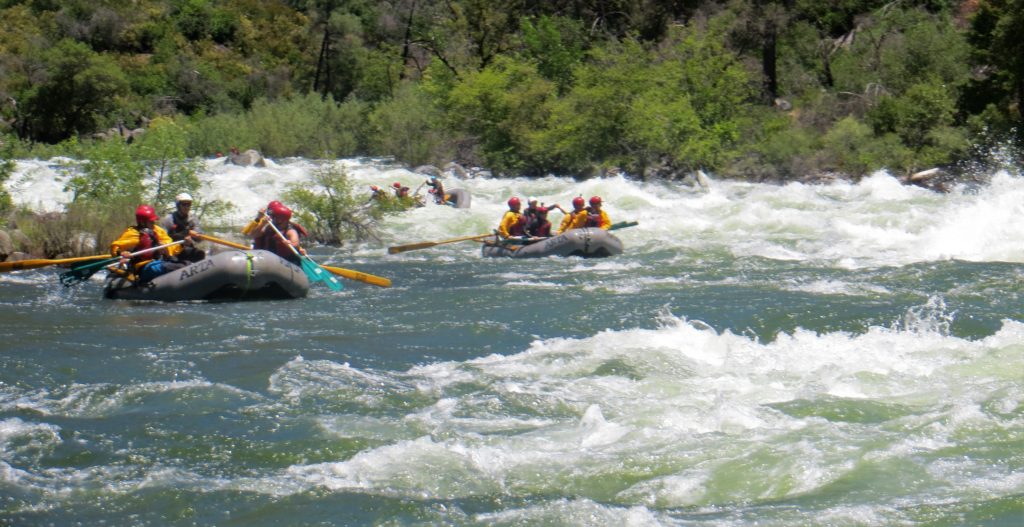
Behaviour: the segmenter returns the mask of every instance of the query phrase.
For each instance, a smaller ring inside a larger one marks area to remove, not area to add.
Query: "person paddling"
[[[588,206],[585,227],[596,227],[605,230],[609,230],[612,224],[608,215],[602,208],[602,200],[600,196],[592,196],[589,201],[590,206]]]
[[[175,210],[164,218],[160,224],[174,242],[197,235],[200,231],[197,221],[190,214],[193,199],[191,195],[186,192],[182,192],[175,197]],[[206,255],[205,251],[197,248],[190,242],[185,242],[181,251],[177,256],[177,260],[185,262],[196,262],[204,259]]]
[[[305,250],[300,247],[300,234],[298,230],[290,221],[292,214],[292,210],[279,202],[271,202],[272,207],[268,207],[267,214],[277,231],[265,222],[254,231],[254,249],[270,251],[296,265],[301,265],[301,257],[289,248],[289,244],[295,248],[300,254],[305,255]]]
[[[509,209],[504,215],[501,220],[498,229],[498,234],[504,238],[520,237],[521,238],[526,236],[526,217],[520,212],[521,202],[518,197],[511,197],[507,203]]]
[[[582,197],[578,196],[572,200],[573,210],[566,213],[558,229],[557,234],[561,234],[573,229],[585,227],[587,216],[587,211],[585,207],[585,202]]]
[[[427,186],[431,187],[428,191],[428,193],[432,194],[436,204],[443,205],[447,204],[449,196],[445,192],[444,186],[440,179],[435,176],[429,176],[431,177],[424,182]]]
[[[187,265],[173,258],[182,250],[181,244],[163,248],[135,256],[130,254],[174,242],[163,228],[155,224],[158,219],[156,212],[150,205],[143,204],[138,206],[135,213],[136,225],[128,228],[111,245],[111,255],[120,257],[119,266],[124,269],[141,283],[145,283],[163,274],[185,267]],[[185,236],[186,243],[191,243],[191,237]]]
[[[532,237],[537,238],[546,238],[551,236],[551,230],[552,226],[551,222],[547,219],[548,210],[545,206],[536,207],[535,217],[530,223],[527,229],[527,234]]]

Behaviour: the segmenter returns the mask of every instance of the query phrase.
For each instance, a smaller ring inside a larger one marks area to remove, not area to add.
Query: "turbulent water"
[[[311,251],[318,261],[392,278],[390,290],[349,281],[338,294],[315,283],[308,299],[275,302],[158,304],[101,300],[101,277],[71,289],[61,287],[53,268],[0,275],[0,525],[376,525],[1017,526],[1024,524],[1024,179],[1013,170],[992,173],[990,184],[939,195],[877,174],[856,184],[770,186],[712,180],[709,191],[625,180],[445,178],[446,187],[470,190],[473,208],[461,210],[431,205],[388,220],[383,242]],[[618,231],[626,254],[606,259],[483,260],[473,241],[388,256],[386,246],[490,233],[512,194],[564,205],[577,195],[602,195],[613,221],[636,220],[640,225]],[[209,163],[200,196],[232,200],[243,217],[310,175],[313,163],[284,159],[261,169]],[[16,200],[45,210],[67,200],[50,162],[23,161],[9,186]],[[344,161],[360,190],[397,181],[416,189],[424,177],[372,161]]]

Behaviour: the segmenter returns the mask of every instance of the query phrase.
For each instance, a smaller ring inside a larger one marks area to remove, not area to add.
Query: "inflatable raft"
[[[492,242],[485,242],[482,248],[482,257],[492,257],[531,258],[553,256],[606,257],[621,254],[623,250],[622,242],[612,234],[605,230],[594,228],[582,228],[568,231],[560,235],[517,247],[513,242],[496,244]]]
[[[115,299],[169,301],[275,299],[286,299],[304,297],[310,286],[309,281],[303,270],[271,252],[261,250],[243,251],[235,250],[219,253],[178,270],[167,273],[141,285],[112,274],[107,278],[104,290],[104,297]]]
[[[453,189],[447,192],[446,191],[447,204],[455,208],[470,208],[471,196],[467,190],[463,189]]]

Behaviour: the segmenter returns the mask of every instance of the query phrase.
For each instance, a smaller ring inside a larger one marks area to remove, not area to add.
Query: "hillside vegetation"
[[[554,2],[523,0],[0,0],[0,149],[6,158],[71,152],[113,128],[124,132],[160,121],[182,131],[184,156],[209,156],[235,146],[256,149],[269,156],[391,156],[411,165],[451,161],[486,167],[499,175],[592,174],[614,166],[636,177],[677,178],[699,168],[724,176],[776,181],[840,173],[854,178],[880,168],[904,175],[929,167],[984,161],[993,147],[1019,146],[1024,136],[1024,0],[840,0],[828,3],[817,0],[573,0]]]

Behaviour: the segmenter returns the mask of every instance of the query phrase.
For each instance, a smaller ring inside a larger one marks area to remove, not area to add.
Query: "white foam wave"
[[[1017,241],[1017,233],[1024,230],[1024,179],[1004,171],[993,174],[990,184],[970,192],[961,187],[948,194],[938,194],[916,187],[903,185],[882,171],[855,183],[839,182],[828,185],[789,184],[782,186],[715,180],[711,192],[700,192],[689,187],[633,181],[620,176],[582,181],[551,176],[539,179],[515,178],[500,179],[446,176],[446,187],[467,189],[474,197],[470,210],[429,205],[386,220],[387,243],[443,239],[490,232],[497,225],[509,196],[537,196],[543,203],[568,206],[573,196],[602,195],[613,221],[638,220],[641,225],[616,233],[635,251],[668,251],[681,255],[724,250],[738,257],[753,256],[780,260],[817,261],[843,267],[895,265],[952,258],[975,261],[1024,261],[1024,248]],[[288,186],[305,183],[319,162],[301,159],[286,159],[261,167],[238,167],[219,160],[207,160],[200,193],[204,198],[226,200],[236,205],[236,222],[244,222],[256,209],[281,196]],[[56,161],[18,161],[16,173],[8,185],[15,202],[51,211],[68,201]],[[395,180],[415,190],[423,181],[424,175],[371,160],[338,160],[354,180],[356,193],[368,195],[368,185],[388,185]],[[466,248],[454,246],[445,255],[476,255],[475,247],[466,243]],[[359,247],[361,255],[380,255],[380,247]],[[424,255],[402,254],[402,258],[431,258]]]

